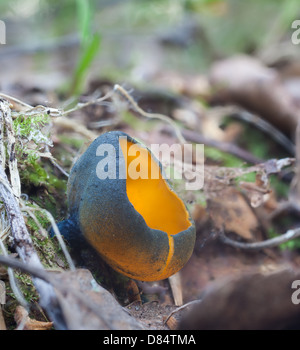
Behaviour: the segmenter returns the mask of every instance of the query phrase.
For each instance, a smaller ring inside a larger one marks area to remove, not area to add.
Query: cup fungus
[[[172,189],[163,175],[162,166],[154,157],[149,150],[123,132],[113,131],[101,135],[93,142],[75,164],[71,171],[68,184],[69,219],[60,224],[61,233],[71,240],[83,235],[86,240],[91,244],[111,267],[125,275],[137,280],[152,281],[164,279],[180,270],[191,256],[195,242],[195,227],[183,202]]]

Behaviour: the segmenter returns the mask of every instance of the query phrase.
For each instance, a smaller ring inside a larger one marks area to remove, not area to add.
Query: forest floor
[[[159,45],[153,45],[152,56],[134,69],[135,76],[146,76],[147,83],[133,83],[131,78],[113,79],[92,71],[79,101],[88,105],[83,107],[73,102],[65,91],[59,90],[70,74],[74,52],[69,48],[46,54],[46,68],[37,71],[31,54],[6,52],[1,58],[1,89],[11,103],[16,139],[23,142],[24,149],[17,152],[21,189],[26,206],[38,209],[37,219],[39,224],[26,214],[25,221],[33,240],[33,244],[46,270],[62,272],[53,285],[56,289],[58,278],[68,290],[60,291],[59,300],[68,328],[125,329],[286,329],[300,327],[299,299],[292,299],[294,281],[300,280],[299,200],[300,196],[299,160],[300,66],[298,58],[280,59],[271,63],[246,55],[239,55],[215,61],[205,73],[191,74],[161,68],[155,56],[161,57]],[[50,239],[44,234],[50,227],[50,222],[43,212],[45,208],[58,223],[67,216],[66,189],[68,174],[75,161],[96,137],[106,131],[121,130],[140,140],[146,145],[167,143],[171,145],[179,141],[172,123],[156,118],[155,112],[174,122],[187,143],[204,144],[204,187],[196,191],[184,190],[185,181],[174,182],[173,186],[187,204],[196,226],[197,238],[192,257],[179,273],[166,280],[155,282],[139,282],[120,275],[107,266],[89,247],[85,247],[78,253],[69,248],[76,267],[72,272],[56,238]],[[38,304],[39,297],[28,275],[16,270],[18,284],[30,307],[29,320],[23,309],[17,308],[21,301],[12,292],[7,270],[0,268],[0,280],[4,281],[6,298],[0,317],[0,327],[7,328],[50,329],[54,327]],[[25,104],[33,107],[41,105],[40,115],[48,114],[49,119],[27,124],[17,117],[36,118],[36,114],[26,111]],[[36,128],[46,135],[48,141],[38,140],[33,146],[25,127]],[[71,288],[96,305],[97,313],[77,295],[70,293]],[[96,100],[108,92],[113,92],[103,103]],[[7,249],[16,258],[16,253],[7,239]],[[30,158],[30,151],[39,152],[38,157]],[[121,91],[113,90],[117,84],[123,87]],[[60,113],[74,107],[74,111],[66,114]],[[124,90],[133,99],[134,103],[125,95]]]

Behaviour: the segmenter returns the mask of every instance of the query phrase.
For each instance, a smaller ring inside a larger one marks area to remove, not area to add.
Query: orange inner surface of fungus
[[[136,211],[142,215],[146,223],[150,228],[164,231],[170,236],[185,230],[192,225],[189,219],[189,215],[182,200],[171,190],[167,183],[163,178],[158,164],[153,158],[148,150],[138,144],[129,141],[125,138],[120,138],[119,142],[125,161],[127,171],[126,188],[128,198],[134,207]]]

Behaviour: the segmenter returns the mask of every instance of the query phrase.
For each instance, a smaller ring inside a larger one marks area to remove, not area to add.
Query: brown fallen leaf
[[[15,311],[14,318],[17,324],[17,328],[19,327],[23,330],[48,330],[52,328],[53,326],[53,322],[44,322],[40,321],[30,318],[27,311],[24,307],[19,305],[16,309]]]
[[[77,269],[74,271],[68,271],[60,273],[52,273],[51,280],[54,284],[58,302],[63,314],[67,329],[72,330],[92,330],[115,329],[121,330],[138,329],[143,329],[143,327],[139,322],[129,315],[109,292],[96,282],[89,270],[83,269]]]
[[[40,281],[53,286],[55,294],[53,298],[52,312],[55,316],[54,327],[58,324],[58,329],[78,330],[83,329],[90,330],[117,329],[121,330],[136,329],[144,329],[142,325],[129,314],[117,301],[112,294],[97,283],[89,270],[83,269],[79,269],[61,272],[46,271],[40,268],[32,267],[18,260],[3,256],[0,256],[1,262],[7,265],[19,268],[33,275]],[[20,323],[20,317],[26,321],[27,316],[21,308],[21,314],[17,312],[16,321]]]
[[[271,159],[263,163],[246,168],[231,168],[211,166],[206,166],[204,174],[205,184],[204,190],[207,201],[207,210],[215,225],[218,230],[224,230],[228,232],[234,232],[247,240],[258,239],[257,235],[260,223],[253,209],[258,207],[265,203],[269,198],[270,191],[269,180],[269,175],[280,172],[282,168],[289,166],[295,162],[293,158]],[[256,173],[256,179],[255,183],[246,182],[239,180],[236,186],[234,180],[248,173]]]
[[[259,223],[256,216],[243,195],[238,190],[233,187],[227,187],[220,191],[218,196],[212,197],[207,200],[207,209],[211,217],[216,228],[219,230],[223,229],[228,232],[233,232],[247,240],[251,240],[255,239],[255,233],[259,226]]]
[[[300,271],[288,268],[272,273],[265,274],[259,273],[252,273],[236,277],[227,278],[216,282],[204,290],[201,297],[202,301],[183,317],[178,328],[182,330],[193,329],[208,329],[247,330],[254,329],[258,330],[275,329],[300,329],[300,317],[299,304],[294,304],[292,299],[294,294],[294,300],[299,303],[298,281],[295,288],[292,287],[293,282],[300,280]]]
[[[240,55],[235,57],[216,62],[211,68],[210,77],[211,84],[214,92],[212,98],[212,103],[231,104],[235,104],[247,109],[259,115],[284,132],[292,136],[297,124],[297,114],[299,110],[295,100],[290,92],[284,85],[278,73],[273,69],[266,67],[259,61],[252,57],[244,55]]]

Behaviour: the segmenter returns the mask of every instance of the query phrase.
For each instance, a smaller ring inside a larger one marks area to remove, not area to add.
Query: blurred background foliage
[[[7,32],[7,45],[1,47],[1,51],[10,49],[10,54],[17,52],[30,53],[34,70],[49,69],[49,56],[57,49],[72,52],[69,56],[65,54],[55,61],[57,66],[67,70],[69,79],[66,85],[71,95],[80,93],[89,75],[97,76],[142,83],[147,80],[147,75],[159,66],[159,70],[170,69],[192,73],[204,73],[213,60],[240,52],[255,53],[277,41],[291,36],[291,22],[300,17],[299,0],[254,0],[250,1],[230,0],[77,0],[14,0],[8,1],[0,0],[1,19],[5,21]]]

